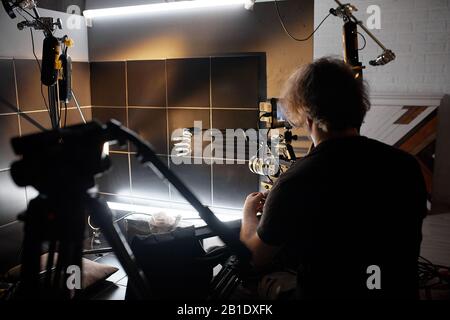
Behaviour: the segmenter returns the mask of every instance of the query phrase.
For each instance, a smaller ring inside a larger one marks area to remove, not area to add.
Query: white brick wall
[[[389,48],[396,53],[397,59],[386,66],[376,67],[371,67],[368,62],[380,54],[381,50],[372,40],[367,37],[367,47],[360,54],[360,59],[366,67],[365,74],[365,79],[369,82],[372,93],[419,93],[450,94],[450,0],[351,0],[346,2],[350,2],[360,10],[354,14],[366,24],[369,15],[365,12],[369,5],[378,5],[381,10],[381,30],[372,30],[375,35]],[[330,55],[337,55],[342,56],[342,20],[331,15],[314,37],[314,58]],[[333,0],[315,0],[314,16],[315,26],[320,22],[330,9],[337,6]],[[360,44],[364,44],[361,39]]]

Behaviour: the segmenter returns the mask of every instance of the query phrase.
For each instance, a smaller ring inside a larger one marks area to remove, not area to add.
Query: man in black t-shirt
[[[257,192],[250,194],[246,200],[240,238],[252,252],[255,266],[267,266],[280,251],[287,253],[292,262],[298,269],[297,282],[297,293],[300,298],[416,298],[418,284],[417,261],[420,249],[422,220],[426,214],[426,191],[420,167],[414,157],[402,151],[357,134],[369,107],[367,91],[363,82],[354,78],[352,70],[343,62],[329,58],[322,58],[300,69],[292,75],[287,84],[283,96],[285,112],[290,122],[297,127],[303,126],[308,129],[315,146],[309,154],[297,162],[279,178],[266,198],[264,194]],[[257,220],[256,213],[263,211],[261,220]]]

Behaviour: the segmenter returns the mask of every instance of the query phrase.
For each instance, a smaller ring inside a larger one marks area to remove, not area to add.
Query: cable
[[[32,52],[38,66],[40,74],[42,73],[41,65],[35,51],[35,47],[33,31],[30,27],[31,40],[32,46]],[[40,87],[40,91],[46,108],[50,115],[50,111],[43,91],[43,85],[41,82]]]
[[[362,38],[364,40],[364,44],[362,48],[358,49],[358,51],[359,51],[363,50],[366,46],[367,42],[365,36],[359,32],[356,33],[359,34]]]
[[[17,13],[24,19],[28,22],[31,22],[20,12],[22,11],[18,10],[15,12]]]
[[[418,267],[418,272],[420,283],[420,287],[424,289],[430,289],[441,286],[447,286],[450,284],[450,280],[447,274],[445,277],[445,273],[442,273],[441,270],[446,270],[448,275],[449,271],[450,273],[450,268],[446,266],[442,266],[434,264],[426,258],[419,256]]]
[[[287,35],[292,39],[296,41],[301,42],[309,40],[321,26],[325,21],[331,14],[332,13],[328,13],[325,17],[314,30],[308,37],[301,39],[302,38],[297,38],[290,33],[285,24],[281,15],[278,2],[279,2],[279,0],[275,0],[274,2],[275,4],[278,17],[279,20],[282,27]]]
[[[65,108],[65,113],[64,124],[64,128],[66,128],[67,122],[67,117],[68,109],[67,104],[68,103],[64,102]]]
[[[33,20],[39,23],[49,34],[53,34],[54,33],[54,29],[53,31],[46,26],[42,21],[40,21],[38,17],[36,17],[30,13],[26,10],[25,9],[21,9],[21,11],[25,12],[28,15],[32,18],[33,18]]]
[[[33,31],[30,27],[31,40],[32,46],[32,52],[34,56],[36,61],[39,68],[40,73],[41,71],[41,65],[38,58],[37,57],[36,52],[35,54],[35,49],[34,38]]]

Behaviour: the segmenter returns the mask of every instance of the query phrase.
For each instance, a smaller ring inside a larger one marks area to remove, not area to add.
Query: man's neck
[[[312,131],[311,135],[314,142],[314,145],[317,146],[321,143],[328,140],[343,138],[350,137],[359,136],[359,131],[355,128],[351,128],[339,131],[325,132],[315,127]]]

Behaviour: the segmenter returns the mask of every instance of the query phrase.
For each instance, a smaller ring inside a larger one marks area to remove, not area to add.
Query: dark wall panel
[[[167,60],[167,72],[168,94],[168,107],[210,107],[210,94],[209,90],[210,76],[210,61],[209,57],[204,59],[179,59]]]
[[[217,206],[240,208],[243,206],[246,196],[251,193],[258,191],[259,176],[251,173],[246,162],[246,164],[220,165],[213,165],[213,187],[214,185],[213,197],[214,205]]]
[[[122,123],[122,125],[127,126],[127,109],[123,107],[92,107],[92,119],[98,121],[103,124],[106,123],[112,119],[114,119]],[[121,147],[117,145],[110,146],[110,150],[115,151],[124,150],[128,151],[128,145]]]
[[[218,110],[212,109],[212,125],[213,127],[221,130],[226,129],[255,129],[257,128],[258,120],[258,110]]]
[[[11,144],[11,138],[19,136],[19,132],[18,117],[17,115],[4,115],[0,117],[0,170],[11,167],[11,162],[16,158],[13,150]]]
[[[72,67],[72,89],[78,102],[80,106],[90,106],[91,104],[90,74],[90,67],[88,62],[73,62]],[[75,101],[73,98],[68,105],[70,107],[76,107]]]
[[[167,154],[167,117],[165,109],[142,109],[128,108],[128,120],[130,129],[138,133],[143,138],[151,143],[154,149],[157,154]]]
[[[90,65],[91,78],[90,79],[92,105],[103,106],[126,106],[126,89],[125,66],[125,62],[95,62]]]
[[[16,94],[14,72],[14,65],[12,60],[1,59],[0,62],[0,114],[7,113],[16,112],[17,105],[16,100]]]
[[[112,166],[110,170],[97,179],[97,182],[101,191],[103,192],[115,194],[125,194],[129,195],[131,191],[130,186],[128,154],[109,154],[112,162]]]
[[[212,58],[211,65],[211,84],[212,108],[225,108],[229,107],[240,108],[258,108],[260,97],[259,82],[262,77],[260,76],[262,64],[259,60],[263,57],[255,56],[247,57],[224,57]]]
[[[185,128],[193,128],[196,121],[201,121],[203,130],[206,130],[210,128],[210,110],[196,109],[169,109],[168,114],[170,149],[171,154],[176,142],[172,140],[172,135],[178,136],[180,132],[179,131],[175,132],[175,130]],[[194,139],[198,139],[202,140],[203,138],[204,131],[192,137],[192,155],[193,157],[195,152],[194,147]],[[210,154],[203,154],[204,149],[210,143],[205,140],[202,144],[202,150],[199,150],[202,152],[203,156],[210,157]],[[200,129],[199,127],[196,128]]]
[[[239,128],[244,130],[257,127],[258,117],[258,101],[265,93],[260,84],[265,82],[264,67],[265,60],[259,55],[249,56],[242,57],[196,58],[147,61],[129,61],[125,63],[127,79],[125,87],[129,105],[117,104],[102,93],[121,88],[117,84],[104,85],[112,80],[104,78],[106,73],[120,82],[123,75],[116,69],[120,64],[116,62],[93,63],[91,69],[91,81],[105,81],[104,84],[92,83],[92,117],[104,122],[112,118],[116,118],[150,142],[166,163],[175,143],[171,141],[172,133],[177,129],[194,127],[194,121],[201,121],[203,130],[199,138],[203,140],[204,132],[212,127],[222,130]],[[207,138],[202,143],[201,158],[191,158],[192,164],[179,164],[180,158],[171,157],[170,167],[193,191],[204,204],[237,208],[241,207],[247,194],[258,189],[258,177],[250,172],[247,164],[219,164],[211,165],[210,154],[204,154],[205,149],[212,141]],[[137,203],[143,199],[185,201],[175,188],[170,188],[159,179],[156,174],[142,167],[136,159],[131,148],[131,178],[127,168],[128,153],[118,154],[113,146],[111,156],[114,163],[120,162],[108,176],[99,179],[100,191],[108,193],[128,192],[131,179],[131,202]],[[235,153],[230,158],[248,160],[248,151],[243,155]],[[190,157],[197,156],[194,149]],[[212,97],[216,101],[211,105]],[[166,91],[168,103],[166,107]],[[226,148],[222,156],[226,156]]]
[[[94,107],[92,109],[92,118],[101,122],[101,123],[105,123],[112,119],[118,120],[120,122],[124,125],[127,126],[127,119],[126,108],[119,107],[121,108],[104,107],[100,108]]]
[[[41,92],[40,70],[35,60],[31,60],[17,59],[15,62],[19,107],[21,111],[46,110],[44,99]],[[47,101],[47,87],[43,85],[42,90]]]
[[[165,68],[166,68],[165,60],[151,60],[147,61],[127,61],[127,74],[128,96],[128,105],[133,106],[151,106],[166,107],[166,78],[165,74],[166,72]]]
[[[40,112],[26,113],[25,115],[21,115],[20,120],[21,129],[22,135],[26,135],[34,133],[37,133],[43,130],[35,126],[35,123],[39,124],[42,127],[46,129],[51,129],[51,124],[50,117],[48,111],[38,111]]]
[[[189,158],[179,158],[175,159],[173,157],[170,163],[170,167],[173,171],[191,190],[200,200],[204,205],[211,205],[211,165],[203,163],[201,164],[196,164]],[[186,202],[185,198],[179,194],[175,188],[172,188],[172,199],[179,201]],[[184,159],[184,163],[180,162]]]
[[[255,154],[250,154],[250,149],[254,153],[256,153],[255,148],[257,148],[257,134],[256,130],[250,133],[246,133],[248,129],[256,129],[259,111],[257,110],[220,110],[212,109],[212,127],[222,130],[231,129],[235,129],[234,135],[229,134],[225,135],[223,142],[224,146],[223,151],[223,157],[230,158],[229,154],[233,154],[233,159],[243,159],[247,160]],[[216,153],[214,156],[219,157]],[[241,130],[235,130],[237,129],[243,129]]]
[[[67,112],[67,118],[66,115],[66,111],[64,110],[62,111],[61,116],[61,124],[63,127],[65,123],[68,126],[80,124],[84,123],[83,122],[83,118],[82,118],[79,110],[77,109],[68,109]],[[91,108],[81,108],[81,111],[86,122],[88,122],[92,120],[92,113]]]
[[[131,160],[132,187],[134,196],[148,198],[163,200],[169,200],[169,186],[162,181],[150,168],[145,167],[133,156]],[[160,160],[167,164],[167,157],[160,157]]]

